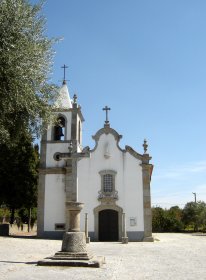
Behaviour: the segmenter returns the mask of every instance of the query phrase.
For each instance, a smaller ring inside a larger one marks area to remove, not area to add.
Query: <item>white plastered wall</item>
[[[44,230],[47,231],[54,231],[55,229],[55,223],[65,223],[65,179],[64,174],[48,174],[50,175],[46,175],[45,194],[45,202],[44,219],[45,223],[44,226]]]
[[[64,167],[65,165],[65,160],[63,159],[59,161],[56,161],[54,158],[54,154],[58,152],[63,153],[68,153],[68,149],[69,143],[65,143],[61,142],[62,143],[48,143],[47,146],[46,163],[47,168],[56,167]]]
[[[88,213],[89,225],[89,231],[94,231],[94,208],[100,205],[98,199],[98,192],[101,188],[101,179],[99,171],[106,170],[113,170],[117,172],[115,179],[115,188],[118,192],[119,199],[115,203],[121,207],[126,214],[127,231],[144,231],[143,210],[142,169],[140,165],[141,161],[131,155],[120,150],[117,146],[115,138],[112,134],[102,134],[99,139],[97,148],[91,154],[91,158],[84,158],[78,162],[78,193],[79,201],[85,203],[84,207],[81,213],[81,230],[84,230],[84,219],[85,213]],[[130,226],[130,218],[135,218],[137,223],[135,226]],[[105,152],[111,156],[107,160],[104,156]]]

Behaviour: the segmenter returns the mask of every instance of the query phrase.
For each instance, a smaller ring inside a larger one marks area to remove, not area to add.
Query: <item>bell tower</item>
[[[47,129],[43,135],[41,141],[40,163],[39,176],[38,201],[38,226],[37,233],[39,237],[45,237],[54,235],[54,237],[63,234],[63,231],[65,223],[65,193],[66,189],[65,185],[66,180],[66,161],[57,159],[56,154],[59,153],[68,153],[69,146],[72,142],[73,147],[75,147],[77,152],[82,152],[82,122],[85,121],[81,112],[81,108],[77,103],[76,93],[71,101],[64,74],[64,80],[57,99],[53,106],[53,111],[56,117],[56,121],[48,126]]]

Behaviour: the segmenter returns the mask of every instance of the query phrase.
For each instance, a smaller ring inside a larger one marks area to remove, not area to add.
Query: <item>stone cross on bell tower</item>
[[[69,67],[64,64],[61,68],[65,69],[64,70],[63,84],[66,84],[66,69]]]

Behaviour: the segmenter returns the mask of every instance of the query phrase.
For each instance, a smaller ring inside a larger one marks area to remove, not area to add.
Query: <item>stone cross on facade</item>
[[[101,110],[106,111],[106,119],[105,124],[109,124],[108,115],[108,111],[112,109],[107,106],[106,106]]]
[[[55,157],[59,160],[64,159],[66,162],[66,167],[65,165],[66,173],[65,189],[66,191],[66,231],[73,232],[79,232],[80,230],[80,213],[84,205],[83,203],[79,202],[78,201],[78,195],[77,172],[77,162],[82,158],[89,157],[90,155],[89,149],[86,149],[81,152],[77,152],[77,141],[75,140],[71,140],[70,142],[69,149],[68,147],[69,151],[68,153],[57,153],[53,156]]]

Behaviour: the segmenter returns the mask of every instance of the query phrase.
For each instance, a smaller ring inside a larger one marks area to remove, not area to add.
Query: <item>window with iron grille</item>
[[[106,192],[112,192],[113,190],[113,175],[109,174],[105,174],[104,176],[103,174],[103,191]]]

